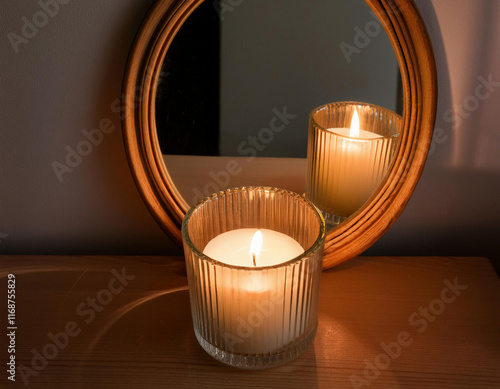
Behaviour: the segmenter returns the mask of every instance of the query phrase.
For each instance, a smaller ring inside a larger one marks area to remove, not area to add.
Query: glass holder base
[[[347,219],[346,217],[343,217],[332,214],[327,212],[320,209],[320,211],[327,225],[327,227],[331,228],[336,226],[343,222],[343,221]]]
[[[302,354],[307,348],[313,340],[316,333],[317,325],[310,334],[301,340],[287,347],[282,351],[275,354],[251,355],[236,354],[221,349],[213,345],[206,340],[195,330],[195,334],[198,341],[202,348],[211,356],[218,361],[236,368],[254,370],[266,369],[276,367],[288,363]]]

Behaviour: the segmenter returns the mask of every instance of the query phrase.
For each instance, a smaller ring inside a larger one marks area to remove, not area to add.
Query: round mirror
[[[237,186],[275,186],[301,193],[305,193],[308,137],[308,115],[314,108],[326,103],[342,101],[357,101],[371,103],[396,111],[403,109],[399,67],[389,39],[376,16],[363,0],[353,0],[348,2],[293,0],[286,1],[252,0],[231,8],[223,7],[224,3],[202,2],[179,29],[165,56],[156,93],[155,116],[159,145],[172,180],[184,200],[191,206],[215,192]]]
[[[393,144],[387,166],[370,195],[328,232],[325,248],[325,269],[362,252],[377,240],[397,218],[408,201],[421,173],[431,138],[436,106],[436,89],[434,61],[424,26],[412,1],[391,1],[359,0],[344,2],[295,0],[286,2],[265,0],[237,1],[164,0],[156,3],[142,26],[131,55],[124,87],[125,103],[124,130],[129,160],[138,186],[150,209],[160,224],[176,242],[180,243],[180,223],[189,207],[214,192],[237,186],[274,186],[302,193],[306,192],[309,115],[315,108],[332,102],[357,101],[359,107],[375,105],[399,118],[397,141]]]

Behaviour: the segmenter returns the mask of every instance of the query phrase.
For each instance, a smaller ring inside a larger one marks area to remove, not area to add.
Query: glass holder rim
[[[402,121],[403,117],[395,112],[389,109],[375,104],[363,102],[351,101],[341,101],[324,104],[315,108],[310,112],[309,117],[310,121],[320,130],[326,132],[332,132],[323,126],[318,124],[314,117],[315,114],[320,111],[329,107],[353,105],[373,108],[376,109],[391,113],[393,115],[397,118]],[[381,136],[379,139],[387,138],[388,139],[397,138],[400,136],[400,132],[398,132],[389,136]],[[357,140],[362,141],[373,141],[377,139],[373,139],[358,137]],[[334,134],[340,138],[349,139],[354,139],[340,134]]]
[[[312,254],[316,252],[323,244],[326,236],[326,222],[320,210],[306,197],[289,190],[276,187],[266,186],[239,186],[241,187],[230,188],[212,194],[191,207],[186,214],[183,220],[181,230],[182,237],[185,243],[198,257],[215,265],[230,269],[237,269],[256,272],[284,267],[306,259]],[[277,192],[286,193],[302,200],[313,210],[318,218],[320,226],[318,234],[313,244],[305,250],[302,254],[287,261],[279,264],[269,266],[257,267],[231,265],[217,260],[206,255],[193,244],[188,232],[188,221],[197,209],[206,203],[215,199],[215,198],[241,190],[271,190]]]

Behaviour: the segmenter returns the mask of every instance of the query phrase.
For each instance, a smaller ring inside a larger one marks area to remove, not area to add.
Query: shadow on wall
[[[467,28],[463,33],[471,37],[466,43],[461,55],[470,62],[468,66],[464,66],[464,78],[469,82],[464,84],[464,89],[468,92],[466,98],[459,90],[453,105],[453,117],[447,115],[445,120],[450,120],[453,127],[454,139],[452,166],[473,166],[477,169],[481,170],[494,168],[500,171],[500,160],[497,156],[497,151],[500,146],[500,134],[488,123],[489,113],[488,107],[495,109],[491,98],[500,85],[500,75],[497,70],[498,63],[495,59],[495,52],[498,52],[498,35],[500,31],[498,27],[499,3],[492,1],[482,1],[464,8],[463,12],[468,16]],[[466,36],[459,37],[465,40]],[[492,74],[492,70],[497,72]]]
[[[493,120],[493,115],[497,108],[500,95],[497,91],[500,85],[500,75],[497,70],[500,53],[497,48],[499,44],[500,29],[495,20],[495,9],[500,7],[499,2],[477,2],[457,1],[454,5],[438,2],[433,3],[420,1],[419,6],[423,14],[433,42],[438,70],[439,84],[439,101],[436,128],[442,129],[445,137],[450,140],[429,162],[433,165],[437,163],[452,168],[473,168],[479,170],[500,170],[500,161],[496,151],[500,145],[500,135]],[[447,31],[444,36],[440,30]]]
[[[393,228],[364,254],[371,255],[461,256],[488,257],[498,273],[500,273],[500,257],[498,253],[498,236],[500,236],[500,207],[498,207],[498,193],[500,193],[500,173],[480,173],[468,170],[458,170],[451,172],[445,169],[427,171],[402,217],[396,223]]]
[[[500,208],[497,203],[500,190],[500,159],[497,152],[500,147],[500,133],[496,120],[500,94],[497,90],[500,85],[500,77],[496,64],[500,55],[499,46],[500,29],[494,18],[500,5],[496,2],[467,2],[445,3],[417,0],[418,8],[422,14],[433,43],[438,72],[439,96],[435,132],[426,167],[416,190],[404,213],[389,232],[364,254],[369,255],[423,255],[484,256],[490,259],[499,273],[500,267],[497,238],[500,234]]]

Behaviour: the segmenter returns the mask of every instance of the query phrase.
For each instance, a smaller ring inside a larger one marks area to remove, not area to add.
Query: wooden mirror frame
[[[410,198],[422,173],[432,137],[437,105],[437,80],[435,62],[431,43],[423,21],[413,0],[365,0],[379,18],[394,48],[402,76],[404,112],[401,139],[392,164],[392,168],[378,190],[364,206],[348,219],[327,234],[323,269],[330,268],[360,254],[372,245],[387,231],[400,215]],[[176,34],[184,22],[203,0],[158,0],[152,7],[140,28],[129,57],[123,87],[123,131],[128,161],[137,186],[150,211],[160,225],[174,242],[182,247],[180,227],[189,206],[179,193],[166,168],[157,138],[155,119],[155,106],[156,88],[165,54]]]

